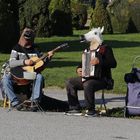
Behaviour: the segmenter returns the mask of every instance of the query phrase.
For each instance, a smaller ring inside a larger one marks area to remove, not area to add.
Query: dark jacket
[[[101,45],[95,52],[95,56],[99,59],[99,64],[95,65],[95,70],[94,75],[95,75],[94,77],[86,78],[87,79],[92,79],[90,78],[99,79],[110,79],[112,78],[111,73],[111,68],[115,68],[117,66],[117,62],[116,62],[113,52],[111,48],[105,45]],[[81,67],[82,69],[82,63],[80,63],[80,65],[76,68],[80,68]]]

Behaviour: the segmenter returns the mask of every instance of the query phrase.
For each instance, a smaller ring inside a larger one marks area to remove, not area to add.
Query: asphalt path
[[[0,140],[140,140],[140,120],[134,119],[123,118],[105,117],[94,117],[74,116],[68,116],[64,115],[64,112],[29,112],[13,111],[15,110],[9,111],[6,109],[0,108]],[[124,107],[124,95],[118,94],[120,95],[112,94],[105,94],[107,108],[120,107]],[[60,100],[67,101],[67,98],[65,90],[55,89],[47,89],[45,92],[47,96],[55,98]],[[78,93],[80,101],[83,101],[83,93],[82,91]],[[100,93],[96,97],[96,104],[98,105],[100,101]]]

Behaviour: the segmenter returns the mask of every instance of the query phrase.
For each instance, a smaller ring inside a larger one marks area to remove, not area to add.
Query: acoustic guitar
[[[24,73],[28,73],[25,75],[30,75],[28,74],[34,75],[35,72],[37,72],[37,73],[42,71],[44,68],[44,61],[43,61],[46,57],[47,59],[48,54],[44,54],[44,55],[39,58],[40,57],[33,57],[29,58],[34,62],[34,65],[32,66],[21,66],[15,67],[10,69],[10,72],[13,77],[14,81],[19,85],[26,85],[30,83],[32,79],[32,77],[30,81],[30,78],[28,78],[26,79],[24,75],[26,74]],[[67,43],[65,43],[53,49],[52,51],[55,52],[63,48],[67,48],[69,47]]]

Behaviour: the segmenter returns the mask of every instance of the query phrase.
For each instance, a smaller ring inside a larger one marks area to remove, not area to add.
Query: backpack
[[[10,68],[9,61],[6,61],[2,66],[1,72],[1,76],[0,77],[1,77],[0,84],[0,94],[2,97],[3,99],[5,96],[4,89],[3,88],[2,81],[3,75],[8,74],[10,72]]]
[[[10,69],[9,60],[5,62],[2,66],[1,72],[1,76],[2,78],[4,74],[8,74],[10,71]]]
[[[127,86],[127,92],[125,100],[125,105],[126,103],[125,110],[125,116],[128,117],[132,115],[140,115],[140,82],[136,82],[134,83],[128,83]]]
[[[5,95],[2,83],[1,79],[0,82],[0,98],[1,96],[4,100]]]
[[[124,76],[124,81],[127,83],[131,83],[140,82],[140,69],[138,68],[132,68],[131,72],[130,73],[126,73]]]

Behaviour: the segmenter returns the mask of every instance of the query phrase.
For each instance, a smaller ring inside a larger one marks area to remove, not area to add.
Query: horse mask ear
[[[101,29],[100,30],[102,34],[104,30],[104,26],[103,25]]]

